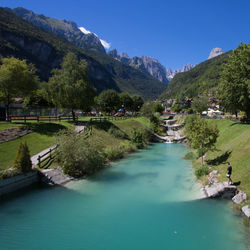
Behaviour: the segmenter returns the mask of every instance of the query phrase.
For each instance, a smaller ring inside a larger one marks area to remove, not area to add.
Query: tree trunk
[[[11,113],[9,111],[10,99],[8,95],[7,99],[6,110],[6,121],[10,121],[9,113]]]
[[[73,109],[72,110],[72,116],[74,124],[76,120],[75,116],[75,113]]]

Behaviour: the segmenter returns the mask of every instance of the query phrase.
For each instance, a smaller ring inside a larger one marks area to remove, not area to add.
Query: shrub
[[[134,143],[135,144],[137,148],[144,148],[146,144],[146,141],[144,132],[137,129],[133,129],[132,132],[131,140],[133,144]]]
[[[121,129],[120,131],[120,129],[113,126],[111,126],[108,131],[108,133],[112,135],[116,138],[123,139],[127,138],[126,132],[125,134]]]
[[[158,132],[160,124],[160,122],[159,118],[153,115],[150,117],[150,120],[151,126],[154,132]]]
[[[202,165],[198,166],[195,170],[195,174],[198,179],[202,177],[203,176],[207,175],[209,172],[209,170],[207,166],[205,165]]]
[[[114,160],[121,159],[123,157],[124,153],[124,149],[122,147],[118,146],[119,147],[113,147],[106,149],[105,154],[108,160],[112,161]]]
[[[187,152],[183,158],[187,160],[192,160],[196,157],[195,156],[193,152],[188,152],[188,154]]]
[[[86,135],[84,134],[79,135],[71,131],[63,131],[58,135],[57,140],[59,145],[58,149],[57,160],[62,166],[64,173],[76,177],[80,177],[85,175],[89,175],[94,173],[105,166],[106,160],[102,147],[99,141],[93,136],[90,138],[86,138]]]
[[[20,168],[23,173],[27,173],[27,172],[31,171],[32,167],[32,163],[31,163],[29,150],[26,142],[24,143],[20,143],[16,157],[14,163],[14,168]]]

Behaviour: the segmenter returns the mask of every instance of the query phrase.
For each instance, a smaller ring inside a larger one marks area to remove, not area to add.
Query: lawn
[[[61,129],[72,128],[75,126],[69,122],[62,122],[58,123],[54,122],[49,123],[47,122],[40,122],[18,123],[11,123],[1,122],[0,127],[5,129],[10,128],[21,126],[32,128],[33,132],[22,137],[6,142],[0,144],[0,170],[6,169],[12,166],[18,147],[20,143],[26,141],[28,145],[30,152],[30,156],[34,155],[47,148],[53,145],[54,143],[55,136]]]
[[[208,120],[208,122],[212,124],[216,124],[220,132],[216,145],[217,150],[212,152],[207,152],[206,160],[213,164],[213,168],[218,170],[221,175],[220,181],[227,181],[226,175],[226,171],[227,167],[226,163],[228,160],[231,164],[233,169],[232,174],[232,180],[235,182],[240,182],[239,189],[247,193],[247,196],[250,197],[250,124],[242,124],[237,122],[233,122],[229,120]]]

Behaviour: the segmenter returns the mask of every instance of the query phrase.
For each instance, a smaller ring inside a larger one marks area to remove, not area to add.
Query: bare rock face
[[[243,207],[242,206],[242,211],[248,219],[249,217],[250,219],[250,209],[248,205],[247,205]]]
[[[222,54],[225,53],[221,48],[213,48],[210,53],[210,54],[208,58],[209,59],[213,58]]]
[[[164,83],[168,83],[175,75],[181,72],[185,72],[193,68],[194,66],[190,64],[186,65],[181,69],[177,69],[171,70],[172,69],[167,69],[156,59],[148,56],[144,56],[138,57],[136,56],[131,58],[127,55],[128,54],[123,52],[119,55],[117,54],[117,50],[115,49],[108,52],[108,55],[117,60],[130,65],[131,66],[136,68],[144,72],[149,74],[160,81]]]
[[[243,192],[240,190],[239,191],[232,199],[233,202],[237,204],[241,204],[243,202],[247,199],[247,195]]]

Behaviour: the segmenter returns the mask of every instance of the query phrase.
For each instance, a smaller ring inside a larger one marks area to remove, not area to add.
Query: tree
[[[26,95],[30,92],[36,89],[38,85],[38,78],[35,74],[35,69],[33,65],[28,65],[25,60],[20,60],[13,57],[8,58],[4,58],[1,60],[2,64],[0,67],[0,98],[6,106],[6,117],[9,121],[9,107],[14,97],[21,97]]]
[[[48,101],[47,98],[46,94],[47,94],[44,89],[38,89],[34,91],[33,91],[28,95],[25,97],[24,101],[24,105],[27,107],[35,107],[33,106],[42,107],[50,107],[54,105]]]
[[[32,163],[31,163],[29,150],[26,142],[24,143],[20,143],[16,157],[14,163],[14,168],[20,168],[23,173],[27,173],[27,172],[31,171],[32,167]]]
[[[146,102],[148,103],[144,103],[141,109],[141,114],[142,112],[143,116],[149,117],[149,118],[154,114],[153,103],[151,102]]]
[[[75,120],[75,114],[74,109],[80,109],[84,111],[89,111],[90,107],[94,104],[94,97],[96,94],[96,90],[90,85],[87,74],[87,64],[85,60],[82,60],[79,62],[76,55],[70,52],[65,56],[61,65],[61,69],[56,69],[52,71],[53,75],[49,80],[48,90],[48,94],[54,104],[62,108],[67,108],[71,109],[74,122]]]
[[[209,150],[213,148],[216,142],[219,132],[218,127],[209,125],[205,119],[192,115],[191,117],[186,120],[185,121],[185,133],[189,143],[192,148],[196,149],[201,152],[202,158],[202,166],[203,164],[203,155]]]
[[[106,90],[102,91],[98,97],[98,101],[99,107],[102,111],[110,113],[113,111],[116,111],[120,106],[120,98],[118,94],[115,90],[109,89],[110,90]]]
[[[127,93],[121,93],[120,96],[120,102],[122,106],[125,110],[127,110],[131,111],[133,106],[133,100],[129,94]]]
[[[241,110],[246,112],[247,119],[250,120],[250,44],[247,45],[242,43],[238,47],[238,48],[234,50],[230,59],[225,65],[221,75],[220,82],[218,89],[218,96],[220,100],[221,105],[227,110],[231,112],[236,114],[237,118],[237,111]]]
[[[155,102],[153,106],[154,112],[158,112],[158,113],[162,114],[162,113],[164,110],[164,108],[160,103],[156,102],[156,104]]]
[[[194,110],[195,111],[201,115],[203,111],[207,111],[208,109],[208,98],[206,96],[202,96],[204,97],[197,98],[193,101],[192,106],[192,107]]]
[[[144,102],[141,96],[139,95],[133,95],[132,98],[133,102],[132,111],[137,112],[139,111],[144,103]]]

